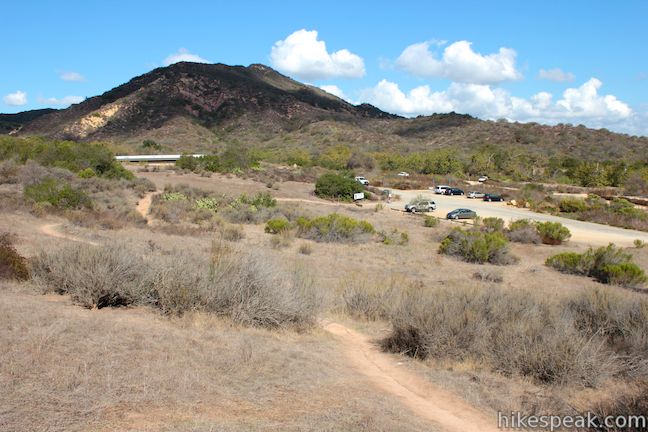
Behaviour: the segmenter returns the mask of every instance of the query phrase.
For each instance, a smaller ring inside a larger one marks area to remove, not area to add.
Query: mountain
[[[178,123],[189,122],[206,129],[216,129],[234,125],[262,125],[277,133],[294,128],[296,124],[306,124],[324,120],[354,122],[366,119],[391,119],[397,117],[368,105],[354,106],[318,88],[299,83],[263,65],[255,64],[248,67],[180,62],[167,67],[155,69],[101,95],[86,100],[65,110],[37,119],[25,127],[23,134],[45,134],[56,138],[77,139],[116,139],[130,137],[170,125],[177,129]]]
[[[13,114],[0,114],[0,134],[16,133],[26,124],[42,116],[58,111],[55,109],[41,109],[37,110],[26,111]]]
[[[25,113],[15,129],[22,125],[19,135],[43,135],[60,139],[113,141],[134,152],[146,140],[153,140],[162,145],[164,151],[217,151],[230,143],[279,150],[300,148],[314,152],[339,144],[366,151],[390,151],[399,153],[449,147],[463,151],[488,146],[518,148],[545,156],[564,155],[593,160],[643,159],[648,139],[570,125],[547,126],[534,123],[527,124],[485,121],[457,113],[439,114],[408,119],[384,112],[368,104],[353,105],[318,88],[295,81],[264,65],[254,64],[247,67],[182,62],[153,70],[111,90],[63,110],[33,112],[33,118],[27,119]]]

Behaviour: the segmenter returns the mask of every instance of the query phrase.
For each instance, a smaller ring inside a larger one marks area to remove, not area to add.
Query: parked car
[[[490,202],[495,201],[504,201],[504,198],[500,195],[496,194],[492,194],[488,193],[483,196],[483,200],[486,201]]]
[[[475,211],[469,209],[461,208],[460,209],[456,209],[448,213],[446,217],[448,219],[455,219],[453,220],[462,219],[473,219],[477,217],[477,215]]]
[[[464,195],[464,191],[460,189],[456,188],[449,188],[445,190],[443,194],[446,195]]]
[[[367,179],[365,177],[361,176],[356,176],[354,180],[366,186],[370,184],[369,183]]]
[[[398,176],[405,177],[409,177],[410,175],[409,173],[402,171],[404,172],[400,172],[396,175]]]
[[[445,185],[439,185],[434,188],[434,192],[437,194],[444,194],[445,190],[449,189],[452,187]]]
[[[482,183],[487,181],[490,178],[487,176],[483,175],[478,178],[478,181]]]
[[[436,202],[429,200],[420,201],[411,203],[405,205],[405,211],[413,213],[420,212],[430,212],[436,209]]]
[[[482,198],[483,198],[485,194],[482,192],[476,191],[472,191],[467,194],[467,198],[475,199]]]

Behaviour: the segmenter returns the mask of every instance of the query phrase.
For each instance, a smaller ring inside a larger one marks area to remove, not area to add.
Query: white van
[[[451,189],[451,187],[447,185],[438,185],[434,190],[435,194],[444,194],[445,190],[450,189]]]

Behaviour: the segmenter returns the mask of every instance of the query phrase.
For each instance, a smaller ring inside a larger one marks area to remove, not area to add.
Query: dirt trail
[[[142,198],[138,202],[136,208],[137,212],[147,221],[147,225],[151,225],[152,220],[149,216],[149,212],[153,197],[155,195],[158,193],[157,191],[148,193]]]
[[[417,415],[439,425],[441,429],[447,431],[468,432],[473,431],[477,432],[498,431],[495,417],[489,417],[455,395],[445,390],[437,388],[430,384],[423,382],[422,378],[406,370],[395,362],[390,356],[379,351],[367,337],[339,323],[326,323],[323,328],[339,338],[345,347],[346,354],[353,367],[366,376],[373,385],[395,396],[408,408]]]
[[[92,245],[98,245],[98,243],[60,232],[56,229],[63,225],[60,223],[54,223],[52,224],[41,225],[40,229],[41,233],[48,236],[64,239],[77,242],[84,243]]]

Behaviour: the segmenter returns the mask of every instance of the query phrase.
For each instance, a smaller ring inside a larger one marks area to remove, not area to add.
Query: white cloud
[[[272,48],[270,58],[272,65],[281,71],[305,80],[316,80],[336,77],[343,78],[357,78],[365,75],[365,66],[362,58],[346,49],[342,49],[331,53],[327,52],[326,43],[317,39],[319,32],[302,29],[293,33],[283,40],[277,41]]]
[[[60,74],[60,78],[65,81],[76,82],[80,82],[85,81],[85,77],[81,74],[77,72],[69,71],[68,72],[64,72]]]
[[[542,79],[558,82],[567,82],[572,81],[576,78],[573,73],[566,72],[559,68],[547,69],[549,70],[540,69],[538,76],[541,80]]]
[[[321,85],[319,88],[333,95],[345,100],[348,100],[342,89],[341,89],[336,85]]]
[[[6,105],[13,106],[22,106],[27,104],[27,94],[19,90],[13,93],[8,94],[3,97],[3,101]]]
[[[630,130],[638,118],[629,106],[612,95],[600,95],[599,90],[602,85],[601,80],[592,78],[579,87],[565,90],[561,98],[555,101],[550,93],[540,92],[527,99],[513,96],[505,90],[485,84],[453,83],[444,91],[432,91],[428,85],[418,86],[406,93],[401,90],[397,84],[383,79],[374,87],[361,92],[361,100],[375,105],[383,110],[408,116],[454,111],[474,115],[481,118],[492,119],[506,118],[517,121],[533,121],[552,124],[563,122],[582,123],[592,127],[605,127],[621,130]]]
[[[212,63],[210,61],[205,59],[198,55],[190,53],[186,48],[181,48],[175,53],[171,54],[164,59],[164,65],[168,66],[175,63],[182,62],[208,63]]]
[[[396,66],[416,76],[446,78],[456,82],[474,83],[481,84],[517,80],[521,79],[522,75],[515,66],[516,53],[513,49],[501,47],[497,53],[484,55],[474,52],[469,41],[458,41],[449,45],[444,49],[442,58],[438,59],[430,49],[431,45],[439,46],[439,42],[430,41],[409,45],[396,60]]]
[[[62,106],[66,107],[72,104],[76,104],[82,102],[85,98],[81,96],[66,96],[62,98],[56,98],[52,97],[48,98],[38,98],[38,103],[42,105],[55,106]]]

